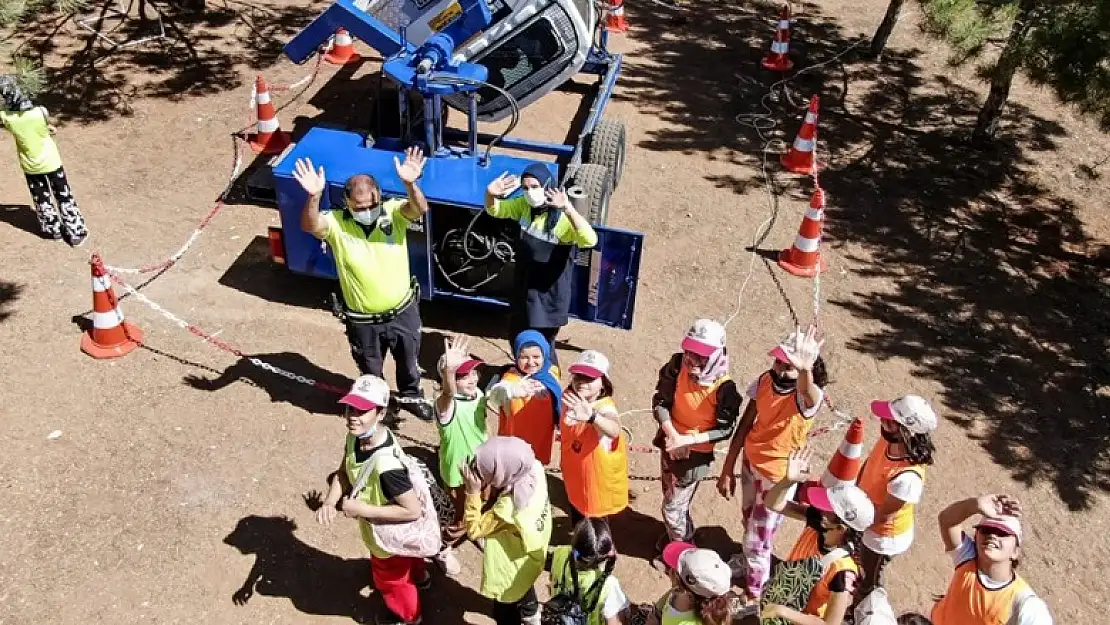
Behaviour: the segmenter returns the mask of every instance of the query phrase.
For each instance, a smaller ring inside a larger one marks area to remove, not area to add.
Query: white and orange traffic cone
[[[125,321],[101,258],[94,254],[90,260],[92,280],[93,301],[92,328],[82,336],[80,347],[83,352],[97,359],[108,359],[124,356],[137,347],[142,340],[143,334],[139,328]]]
[[[353,40],[348,31],[343,28],[338,28],[334,37],[332,46],[324,56],[324,60],[333,65],[343,65],[355,63],[360,61],[361,57],[354,47]]]
[[[624,0],[610,0],[605,28],[608,32],[623,33],[628,31],[630,26],[624,13]]]
[[[825,260],[820,254],[820,247],[825,204],[825,196],[823,190],[819,188],[814,192],[809,206],[800,226],[798,234],[791,248],[782,250],[778,258],[778,265],[790,274],[800,277],[812,277],[827,270],[827,264]]]
[[[855,484],[862,466],[862,453],[864,433],[864,424],[862,419],[856,418],[851,423],[840,446],[831,459],[823,476],[821,482],[824,487],[829,488],[840,485]]]
[[[281,131],[280,126],[267,84],[262,75],[258,75],[256,81],[257,127],[258,133],[248,136],[248,142],[254,152],[265,155],[277,154],[281,152],[290,144],[291,140],[289,133]]]
[[[813,174],[818,166],[814,158],[817,139],[817,131],[819,104],[818,96],[814,95],[811,99],[809,107],[805,115],[803,123],[792,145],[781,158],[782,165],[788,170],[795,173]]]
[[[760,61],[763,68],[773,71],[785,72],[792,69],[793,63],[789,56],[789,46],[791,18],[789,5],[784,4],[781,10],[772,44],[769,53]]]

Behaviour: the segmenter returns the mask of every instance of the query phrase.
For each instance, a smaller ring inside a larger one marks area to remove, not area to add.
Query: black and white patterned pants
[[[63,232],[70,241],[87,235],[86,226],[64,172],[64,168],[60,168],[56,171],[44,174],[24,174],[37,212],[41,230],[46,237],[61,238]],[[57,201],[57,209],[54,203],[55,197]]]

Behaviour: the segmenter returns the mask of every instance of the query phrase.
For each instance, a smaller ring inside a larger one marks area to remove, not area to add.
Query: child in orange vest
[[[796,560],[817,556],[821,558],[823,569],[822,575],[809,594],[809,601],[800,612],[785,606],[772,604],[763,607],[761,618],[780,618],[797,625],[815,625],[819,622],[825,625],[841,625],[853,602],[853,596],[859,577],[859,568],[856,562],[860,533],[869,527],[874,518],[874,508],[864,492],[853,484],[840,484],[828,489],[817,482],[807,484],[803,498],[808,504],[790,501],[790,494],[796,486],[810,477],[812,452],[808,447],[790,453],[785,478],[773,487],[765,497],[768,509],[803,522],[816,533],[816,544],[810,552],[807,544],[799,544],[787,559]]]
[[[662,515],[666,531],[657,544],[657,552],[661,553],[667,541],[689,542],[693,540],[694,526],[690,511],[692,501],[701,480],[706,476],[713,461],[715,442],[728,437],[736,421],[743,399],[729,375],[725,328],[720,324],[708,319],[698,319],[687,332],[681,345],[682,351],[673,355],[660,371],[652,404],[654,415],[660,427],[652,443],[661,450],[661,478],[663,489]]]
[[[875,523],[864,533],[861,554],[864,577],[859,596],[865,596],[876,586],[885,586],[883,575],[886,564],[895,556],[909,550],[914,538],[915,509],[922,497],[926,467],[932,464],[934,447],[929,434],[937,428],[937,416],[926,400],[913,394],[890,401],[876,401],[871,404],[872,413],[880,419],[881,436],[861,469],[858,484],[868,495],[876,509]]]
[[[605,517],[618,513],[628,506],[627,440],[621,429],[611,381],[608,376],[610,364],[607,358],[599,352],[586,349],[568,369],[573,376],[563,395],[563,417],[560,421],[561,452],[560,459],[568,499],[571,504],[570,517],[575,526],[583,518]]]
[[[562,388],[558,379],[560,370],[551,363],[551,347],[544,335],[535,330],[526,330],[516,337],[513,344],[515,366],[511,367],[491,386],[487,396],[487,404],[493,412],[499,415],[498,436],[514,436],[527,442],[532,448],[536,458],[543,465],[550,464],[554,439],[554,432],[562,411]]]
[[[749,600],[759,599],[770,571],[773,538],[782,521],[782,515],[768,508],[765,499],[771,488],[786,477],[788,453],[805,445],[813,417],[819,412],[824,398],[823,388],[827,381],[827,373],[819,352],[823,342],[816,339],[816,328],[811,326],[805,333],[797,330],[768,354],[775,359],[771,368],[759,376],[748,388],[747,394],[750,399],[730,444],[718,483],[718,490],[727,500],[735,493],[735,466],[742,450],[744,456],[741,468],[743,487],[742,513],[745,530],[743,549],[746,566],[735,567],[747,571],[747,591]]]
[[[931,619],[935,625],[1052,625],[1053,619],[1045,603],[1016,572],[1021,555],[1022,531],[1020,522],[1021,508],[1019,501],[1006,495],[990,494],[957,502],[944,509],[938,517],[943,541],[956,569],[946,593],[933,607]],[[961,526],[969,518],[977,514],[982,515],[973,538],[964,533]]]

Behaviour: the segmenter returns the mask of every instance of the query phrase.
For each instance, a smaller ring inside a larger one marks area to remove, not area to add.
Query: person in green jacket
[[[572,594],[574,590],[572,571],[577,573],[580,604],[587,616],[587,625],[626,625],[631,617],[630,602],[617,579],[612,573],[617,554],[609,523],[605,518],[582,518],[575,527],[570,545],[554,547],[549,551],[548,568],[551,574],[552,597],[560,593]]]
[[[87,228],[65,174],[58,148],[52,136],[56,130],[50,123],[47,111],[43,106],[35,106],[14,83],[10,76],[1,76],[0,82],[0,124],[14,136],[21,166],[37,212],[41,231],[44,237],[56,240],[64,239],[72,247],[80,246],[88,236]]]

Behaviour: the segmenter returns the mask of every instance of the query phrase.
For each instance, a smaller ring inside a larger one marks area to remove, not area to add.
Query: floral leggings
[[[38,217],[41,231],[44,236],[57,239],[64,235],[70,240],[81,238],[87,235],[87,230],[63,168],[43,174],[25,174],[26,181],[34,202]],[[57,209],[54,203],[55,197],[57,201]]]

